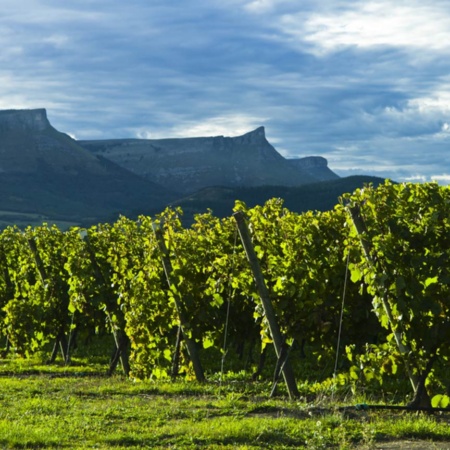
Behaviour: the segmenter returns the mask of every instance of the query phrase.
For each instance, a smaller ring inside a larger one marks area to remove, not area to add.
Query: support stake
[[[273,307],[270,298],[269,294],[251,239],[246,222],[244,214],[240,211],[233,214],[237,224],[241,240],[247,256],[255,281],[258,292],[264,309],[265,315],[268,321],[271,336],[273,341],[276,354],[279,360],[282,355],[283,340]],[[296,383],[295,377],[291,366],[289,360],[285,360],[282,370],[283,376],[288,392],[290,398],[293,399],[299,396],[299,392]]]
[[[193,339],[191,339],[187,332],[189,328],[188,321],[185,316],[184,309],[179,299],[175,298],[175,304],[179,319],[181,331],[186,345],[189,356],[192,362],[197,381],[201,382],[205,382],[205,377],[198,353],[197,346]],[[165,244],[162,232],[158,225],[154,223],[153,228],[159,249],[162,255],[162,263],[169,288],[172,284],[172,267],[167,248]]]
[[[399,351],[403,358],[410,381],[414,391],[417,392],[419,385],[419,379],[417,375],[413,373],[408,356],[411,352],[409,345],[403,343],[401,338],[402,334],[402,328],[401,323],[396,322],[393,316],[392,311],[387,298],[384,287],[380,287],[380,297],[385,311],[388,318],[389,325],[394,336]],[[375,271],[377,266],[375,258],[372,257],[371,252],[371,245],[365,237],[367,234],[367,228],[361,216],[359,206],[348,207],[354,226],[359,238],[365,259],[370,267]]]

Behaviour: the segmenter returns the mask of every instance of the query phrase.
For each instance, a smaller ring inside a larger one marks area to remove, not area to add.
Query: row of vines
[[[8,227],[0,235],[0,332],[4,340],[3,355],[27,356],[48,350],[52,362],[60,350],[67,361],[75,338],[93,339],[97,336],[112,335],[114,346],[109,369],[111,373],[120,361],[124,371],[134,378],[175,376],[181,374],[203,380],[211,373],[219,371],[229,348],[239,355],[232,368],[241,370],[259,361],[259,353],[271,346],[271,336],[252,273],[239,237],[234,217],[219,219],[208,213],[198,216],[189,228],[182,227],[180,209],[168,209],[155,218],[142,216],[136,221],[122,217],[115,223],[65,231],[45,225],[24,230]],[[411,384],[417,405],[429,403],[429,393],[449,391],[446,367],[450,350],[450,189],[436,184],[392,184],[387,182],[375,188],[369,186],[344,196],[332,211],[297,214],[287,210],[278,198],[251,209],[237,201],[235,210],[244,212],[253,244],[285,344],[292,349],[290,356],[298,379],[304,379],[306,360],[322,370],[323,377],[334,375],[334,382],[361,382],[379,385],[391,377]]]

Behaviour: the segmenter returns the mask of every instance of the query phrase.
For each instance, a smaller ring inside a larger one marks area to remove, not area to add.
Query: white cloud
[[[434,181],[436,181],[441,184],[450,184],[450,174],[443,174],[439,175],[431,175],[430,179]]]
[[[262,125],[267,119],[252,116],[238,115],[230,115],[208,118],[197,121],[184,121],[173,127],[163,130],[152,131],[144,128],[135,131],[136,137],[148,139],[177,138],[202,137],[215,136],[238,136],[246,133]]]
[[[431,92],[426,96],[414,98],[409,101],[410,107],[413,108],[422,113],[433,113],[450,114],[450,92],[447,90],[450,86],[441,86],[433,92]]]
[[[254,1],[247,2],[244,6],[244,7],[248,12],[255,13],[259,14],[271,11],[277,6],[281,3],[284,3],[283,0],[252,0]]]
[[[422,183],[428,181],[429,181],[426,176],[422,175],[419,175],[415,174],[417,175],[413,175],[405,177],[400,181],[404,181],[416,183]]]
[[[280,18],[279,28],[287,34],[301,42],[311,43],[316,53],[328,53],[347,47],[371,48],[382,46],[401,48],[419,49],[450,53],[450,11],[446,2],[435,2],[425,4],[416,0],[405,1],[378,0],[366,2],[352,2],[338,8],[321,9],[306,16],[304,12],[286,15]]]
[[[375,124],[379,127],[379,131],[389,134],[394,134],[400,137],[420,139],[424,138],[429,139],[433,138],[441,140],[450,138],[450,99],[449,86],[446,84],[441,84],[429,92],[425,95],[414,97],[406,101],[402,107],[387,106],[374,117]]]

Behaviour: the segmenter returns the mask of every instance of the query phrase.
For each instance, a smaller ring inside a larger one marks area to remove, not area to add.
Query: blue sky
[[[331,169],[343,176],[350,174],[371,174],[401,180],[422,181],[436,179],[445,184],[450,182],[450,1],[356,0],[130,0],[126,2],[115,0],[22,0],[3,2],[0,14],[0,109],[46,108],[51,124],[79,139],[123,138],[128,137],[153,138],[224,135],[236,136],[263,125],[268,139],[286,158],[319,155],[327,158]]]

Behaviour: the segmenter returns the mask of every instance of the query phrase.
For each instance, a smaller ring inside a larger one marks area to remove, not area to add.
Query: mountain
[[[311,156],[302,158],[288,159],[287,161],[291,166],[295,168],[300,172],[306,172],[314,178],[314,182],[333,180],[339,178],[336,174],[329,169],[327,160],[323,157],[319,156]]]
[[[0,187],[2,194],[0,202],[0,222],[8,222],[12,216],[17,218],[22,214],[30,215],[37,214],[39,219],[46,220],[47,217],[78,223],[90,223],[115,217],[120,213],[124,214],[162,207],[176,197],[166,189],[140,177],[105,159],[93,154],[80,146],[74,139],[52,127],[43,108],[34,110],[0,110]]]
[[[313,209],[322,210],[332,208],[341,194],[352,191],[368,182],[378,183],[380,179],[369,177],[340,178],[329,169],[326,159],[319,156],[296,159],[286,159],[267,141],[263,127],[237,137],[214,137],[149,140],[131,139],[92,141],[77,141],[55,129],[49,122],[45,109],[28,110],[0,110],[0,227],[15,224],[22,226],[39,224],[43,222],[56,223],[63,228],[75,224],[86,225],[116,220],[119,214],[134,218],[139,214],[157,215],[168,205],[183,207],[185,223],[191,223],[194,214],[205,212],[209,207],[219,217],[230,215],[235,201],[239,199],[251,206],[262,204],[271,197],[282,197],[285,201],[285,206],[297,212]]]
[[[189,194],[210,186],[241,187],[276,185],[283,186],[298,186],[314,182],[339,178],[327,166],[326,158],[312,157],[288,160],[284,158],[266,139],[264,126],[238,137],[226,137],[222,136],[210,137],[149,140],[150,139],[132,139],[85,141],[78,141],[80,145],[96,155],[101,155],[128,170],[146,179],[172,190],[176,190],[183,194]]]

